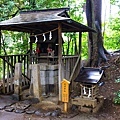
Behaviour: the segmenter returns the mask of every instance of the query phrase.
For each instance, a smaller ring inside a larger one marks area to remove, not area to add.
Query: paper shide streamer
[[[35,43],[39,42],[38,41],[38,39],[36,35],[35,36]]]
[[[53,39],[52,38],[52,32],[50,30],[49,36],[49,40]]]

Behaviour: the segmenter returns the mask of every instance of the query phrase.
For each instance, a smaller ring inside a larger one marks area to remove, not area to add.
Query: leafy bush
[[[115,80],[115,83],[120,83],[120,78],[119,78]]]
[[[120,90],[116,92],[115,95],[116,95],[114,99],[113,100],[114,103],[116,104],[120,104]]]

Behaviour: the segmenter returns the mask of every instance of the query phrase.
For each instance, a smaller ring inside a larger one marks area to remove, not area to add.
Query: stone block
[[[57,80],[58,82],[58,76],[54,76],[52,77],[48,77],[49,83],[50,84],[54,84]]]
[[[42,71],[47,70],[47,65],[49,64],[45,63],[41,63],[39,64],[40,66],[40,71],[42,70],[44,70]]]
[[[41,85],[45,85],[48,84],[48,77],[40,76]]]
[[[79,110],[82,112],[89,113],[93,112],[92,111],[92,108],[87,107],[83,107],[81,106]]]
[[[45,69],[44,71],[40,70],[40,77],[47,77],[47,71]]]
[[[77,105],[79,105],[83,107],[83,106],[86,107],[84,106],[94,108],[97,106],[97,99],[88,99],[90,98],[86,99],[88,98],[82,98],[79,97],[72,99],[72,104]]]
[[[58,69],[58,65],[47,65],[47,70],[57,70]]]
[[[49,70],[46,72],[48,77],[51,77],[58,76],[58,70]]]

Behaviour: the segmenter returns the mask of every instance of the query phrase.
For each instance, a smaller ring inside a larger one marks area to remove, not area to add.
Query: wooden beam
[[[59,101],[61,101],[61,88],[62,74],[62,32],[61,23],[58,23],[58,66],[59,64],[58,69],[58,73],[59,87]]]
[[[32,64],[32,57],[31,59],[32,53],[32,41],[33,37],[30,37],[30,43],[29,41],[30,47],[30,64]]]
[[[79,54],[81,54],[81,49],[82,45],[81,47],[82,42],[81,44],[82,40],[81,42],[82,34],[82,32],[79,32]]]
[[[24,30],[29,32],[29,34],[32,30],[32,32],[36,31],[43,32],[42,30],[34,28],[33,26],[31,27],[22,26],[16,25],[15,27],[17,28],[24,29]]]
[[[0,31],[0,56],[1,54],[1,41],[2,37],[1,39],[2,35],[1,30]],[[0,73],[0,78],[2,78],[1,74]],[[1,64],[1,60],[0,58],[0,62]]]
[[[78,54],[78,57],[74,67],[70,76],[69,81],[71,82],[75,73],[75,69],[76,70],[79,63],[80,63],[80,58]]]
[[[0,56],[1,54],[1,47],[2,37],[2,33],[0,29]]]
[[[74,29],[76,30],[74,32],[80,31],[80,28],[77,27],[69,23],[67,23],[63,22],[63,25],[69,26],[71,28],[72,27]],[[73,32],[72,30],[71,32]],[[72,21],[71,20],[71,22],[72,22]]]

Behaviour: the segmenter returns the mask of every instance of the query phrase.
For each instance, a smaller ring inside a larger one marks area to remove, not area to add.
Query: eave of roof
[[[22,24],[37,23],[44,22],[49,21],[47,22],[51,21],[60,20],[71,19],[68,17],[64,17],[60,16],[61,14],[62,13],[66,11],[67,10],[69,9],[65,9],[59,8],[61,9],[53,9],[41,10],[25,11],[20,12],[20,14],[8,20],[7,20],[0,22],[0,26],[4,26],[5,24],[5,26],[10,25]]]
[[[70,9],[67,8],[61,8],[57,9],[48,9],[44,10],[30,11],[26,11],[20,12],[20,14],[19,15],[12,18],[11,19],[0,22],[0,29],[3,30],[7,30],[23,32],[34,33],[38,32],[40,33],[45,32],[45,31],[54,29],[58,27],[58,23],[61,23],[62,25],[62,32],[96,32],[91,28],[86,26],[71,19],[70,18],[66,11]]]

